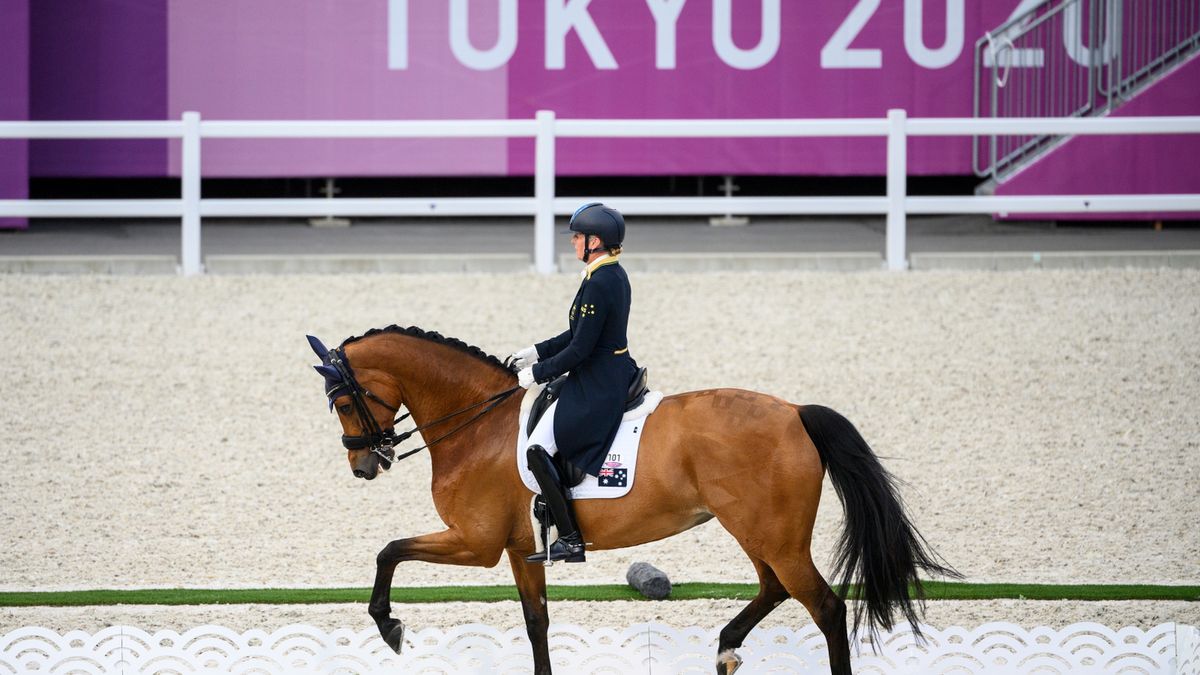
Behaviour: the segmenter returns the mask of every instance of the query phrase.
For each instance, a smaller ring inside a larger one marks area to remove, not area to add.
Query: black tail
[[[852,583],[858,586],[860,603],[855,605],[853,629],[858,632],[863,602],[867,611],[867,628],[873,636],[880,627],[889,631],[893,626],[893,610],[898,608],[919,638],[918,611],[924,611],[924,594],[919,574],[961,578],[929,545],[909,520],[897,491],[896,480],[882,465],[855,427],[842,415],[826,406],[808,405],[800,408],[799,415],[828,472],[845,512],[844,527],[835,551],[834,581],[846,596]]]

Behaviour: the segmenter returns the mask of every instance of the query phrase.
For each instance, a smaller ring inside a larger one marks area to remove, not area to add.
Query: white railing
[[[875,197],[741,197],[693,198],[594,196],[631,215],[886,214],[886,266],[893,271],[907,269],[906,216],[910,214],[981,213],[1039,213],[1200,211],[1200,194],[930,197],[907,197],[907,140],[910,136],[1187,134],[1200,133],[1200,116],[1168,117],[975,119],[971,118],[907,118],[905,110],[890,110],[886,119],[603,120],[557,119],[552,111],[539,111],[533,120],[330,121],[202,121],[199,112],[185,112],[180,121],[115,122],[0,122],[0,138],[35,139],[155,138],[182,139],[180,199],[148,200],[0,200],[0,217],[179,217],[182,223],[181,270],[184,275],[201,274],[201,221],[203,217],[359,216],[431,216],[534,215],[533,259],[538,273],[554,273],[553,217],[572,213],[581,199],[555,197],[555,142],[557,138],[886,137],[887,194]],[[205,199],[200,195],[202,138],[425,138],[429,137],[531,137],[535,139],[535,191],[531,197],[495,198],[261,199]]]
[[[22,628],[0,636],[0,670],[7,672],[115,672],[396,673],[527,673],[533,668],[529,642],[523,627],[505,631],[473,623],[449,629],[428,628],[408,633],[400,656],[384,644],[375,628],[324,630],[296,624],[268,634],[260,629],[239,633],[220,626],[205,626],[179,633],[167,630],[150,633],[137,628],[114,626],[89,634],[82,631],[58,632],[36,627]],[[907,628],[883,635],[874,647],[860,637],[851,662],[856,673],[941,675],[1043,673],[1132,673],[1163,675],[1196,675],[1200,670],[1200,631],[1190,626],[1166,623],[1148,630],[1129,627],[1116,630],[1094,623],[1078,623],[1058,629],[1043,627],[1028,629],[1009,623],[989,623],[973,629],[924,627],[925,643],[917,643]],[[575,673],[710,673],[716,660],[718,628],[676,628],[657,624],[642,624],[623,629],[589,629],[554,623],[549,632],[550,656],[556,671]],[[814,625],[799,628],[759,628],[752,631],[739,651],[747,672],[828,673],[826,642]]]

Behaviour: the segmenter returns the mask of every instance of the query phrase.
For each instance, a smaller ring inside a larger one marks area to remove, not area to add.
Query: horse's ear
[[[311,347],[318,357],[322,359],[323,362],[327,360],[329,351],[317,337],[310,335],[306,336]]]
[[[332,366],[326,365],[316,365],[318,366],[313,366],[315,370],[326,378],[336,381],[340,381],[342,379],[340,374],[337,369]]]

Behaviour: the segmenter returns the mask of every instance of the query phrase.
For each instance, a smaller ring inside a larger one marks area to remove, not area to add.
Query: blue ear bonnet
[[[330,352],[318,338],[308,334],[307,338],[313,350],[322,361],[322,365],[314,366],[315,370],[325,378],[325,392],[329,400],[329,407],[332,412],[334,399],[338,397],[340,390],[351,388],[336,367],[330,364]]]

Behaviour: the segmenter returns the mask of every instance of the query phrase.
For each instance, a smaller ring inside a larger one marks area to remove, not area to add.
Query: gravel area
[[[0,590],[168,587],[369,586],[376,553],[388,540],[442,529],[429,496],[429,458],[417,454],[371,484],[351,477],[304,335],[312,332],[329,343],[387,324],[417,324],[503,355],[562,330],[577,280],[567,275],[384,275],[178,278],[0,276],[0,340],[9,348],[0,396]],[[630,351],[650,369],[652,386],[668,393],[718,386],[742,387],[836,408],[852,420],[898,478],[915,523],[938,551],[971,581],[1200,584],[1200,273],[1188,270],[635,275]],[[672,539],[632,549],[590,555],[588,564],[552,567],[551,583],[621,583],[629,563],[645,559],[680,581],[754,581],[754,572],[732,539],[713,521]],[[1182,603],[1085,603],[974,603],[983,613],[1032,625],[1096,613],[1117,624],[1197,614]],[[396,585],[494,584],[510,582],[507,563],[486,570],[403,563]],[[828,489],[818,520],[813,557],[825,569],[842,509]],[[164,618],[144,609],[114,608],[96,616],[141,616],[144,628],[190,616],[234,617],[237,611],[171,608]],[[4,621],[24,622],[89,621],[84,610],[5,610]],[[253,608],[272,623],[343,611],[336,608]],[[458,612],[467,620],[513,612],[498,605]],[[428,616],[456,616],[456,608],[441,605],[420,611]],[[948,622],[971,622],[970,615],[937,607]],[[358,626],[366,617],[358,608],[335,620]],[[652,607],[692,607],[691,603],[633,604],[635,615]],[[626,617],[624,608],[602,604],[603,615]]]

